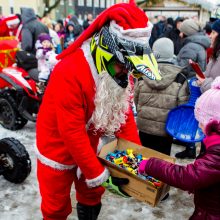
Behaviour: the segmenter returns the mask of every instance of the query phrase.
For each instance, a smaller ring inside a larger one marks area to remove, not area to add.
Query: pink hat
[[[202,124],[205,126],[210,122],[212,121],[216,121],[220,122],[220,76],[213,81],[211,88],[201,95],[196,102],[195,109],[194,111],[196,119]]]

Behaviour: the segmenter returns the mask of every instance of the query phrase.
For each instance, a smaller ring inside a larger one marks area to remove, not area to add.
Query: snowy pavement
[[[17,131],[10,131],[5,129],[0,126],[0,139],[7,137],[13,137],[19,140],[26,148],[30,155],[32,166],[32,170],[30,176],[21,184],[13,184],[7,181],[0,175],[0,220],[38,220],[42,219],[40,208],[40,197],[38,189],[38,184],[36,178],[36,158],[34,153],[35,139],[35,124],[30,122],[21,130]],[[102,200],[103,206],[99,216],[99,220],[140,220],[155,220],[159,219],[164,220],[184,220],[189,218],[192,213],[194,208],[193,201],[193,196],[179,189],[171,188],[170,196],[166,201],[162,202],[155,208],[153,208],[144,203],[138,201],[132,198],[126,199],[110,193],[107,190]],[[77,220],[75,208],[76,202],[74,196],[74,188],[73,186],[72,194],[73,202],[72,200],[73,212],[69,217],[68,220]],[[183,147],[174,145],[172,148],[172,156],[177,152],[181,151]],[[176,163],[181,164],[186,164],[192,162],[192,160],[177,160]]]

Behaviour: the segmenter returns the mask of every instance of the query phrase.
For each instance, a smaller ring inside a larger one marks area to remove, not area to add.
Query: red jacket
[[[103,172],[104,168],[96,157],[97,147],[99,139],[102,134],[98,133],[95,135],[92,130],[87,130],[86,127],[88,121],[92,115],[95,107],[94,104],[95,89],[96,87],[94,77],[97,77],[97,72],[91,67],[91,57],[86,57],[85,52],[81,49],[79,49],[62,60],[57,64],[52,74],[44,96],[43,101],[38,114],[37,127],[37,138],[38,158],[43,163],[57,169],[70,169],[75,166],[79,166],[86,179],[90,180],[100,176]],[[140,144],[136,126],[132,112],[130,110],[126,124],[121,130],[120,137]]]
[[[194,193],[195,210],[193,214],[190,219],[193,220],[220,220],[220,135],[213,135],[208,137],[204,141],[206,148],[206,152],[198,156],[194,163],[183,166],[172,164],[162,160],[154,158],[149,159],[146,165],[145,169],[145,173],[151,175],[172,186]]]

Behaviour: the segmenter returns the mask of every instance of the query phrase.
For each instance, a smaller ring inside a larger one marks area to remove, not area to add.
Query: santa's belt
[[[50,159],[46,157],[40,153],[37,147],[35,147],[35,152],[39,161],[43,164],[57,170],[70,170],[76,167],[75,163],[74,165],[68,165],[62,164],[53,160]]]

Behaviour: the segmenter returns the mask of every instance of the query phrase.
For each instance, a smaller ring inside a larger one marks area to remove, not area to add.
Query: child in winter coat
[[[36,53],[36,57],[38,60],[38,68],[39,72],[38,81],[39,79],[38,87],[38,91],[41,95],[43,93],[47,82],[49,78],[49,76],[55,65],[58,62],[56,58],[56,54],[53,47],[52,40],[49,34],[43,33],[41,34],[40,34],[36,43],[36,49],[37,49]]]
[[[166,133],[165,126],[166,121],[168,114],[170,110],[178,105],[185,103],[188,99],[188,94],[189,96],[187,81],[185,76],[182,72],[182,68],[175,65],[174,56],[174,47],[173,43],[170,39],[166,38],[160,38],[154,42],[153,47],[153,51],[157,60],[159,69],[163,79],[159,81],[151,80],[146,77],[144,77],[138,80],[135,85],[135,89],[134,100],[136,105],[137,111],[137,124],[140,138],[142,145],[165,154],[170,155],[173,138]]]
[[[195,209],[193,214],[190,218],[190,220],[220,220],[220,101],[220,77],[217,77],[213,83],[212,88],[201,95],[198,99],[195,106],[195,116],[198,121],[201,128],[205,134],[204,143],[207,150],[198,156],[194,163],[189,164],[185,166],[176,165],[156,158],[151,158],[148,160],[143,160],[139,167],[139,174],[148,174],[172,186],[194,193],[194,197]]]

